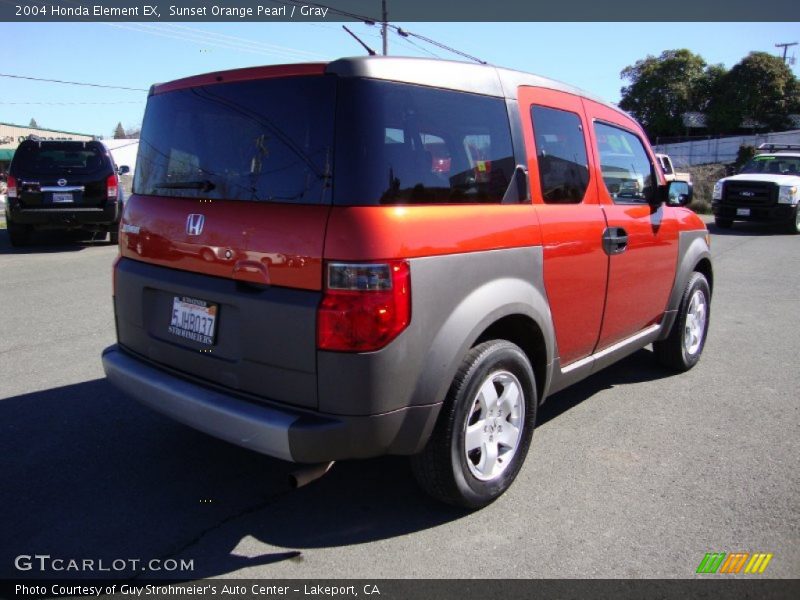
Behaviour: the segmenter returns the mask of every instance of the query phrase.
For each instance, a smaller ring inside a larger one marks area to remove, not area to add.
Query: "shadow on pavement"
[[[721,228],[712,221],[706,224],[709,232],[715,235],[728,236],[763,236],[786,235],[794,235],[787,230],[788,225],[780,223],[735,222],[731,228]]]
[[[602,391],[620,385],[653,381],[676,375],[657,362],[651,349],[642,349],[626,358],[559,392],[548,397],[544,405],[540,407],[537,417],[537,426],[541,426]]]
[[[4,533],[0,540],[0,578],[99,578],[164,577],[190,579],[226,574],[243,568],[290,560],[302,563],[305,549],[336,547],[401,536],[463,518],[468,512],[439,504],[418,490],[405,457],[390,457],[337,463],[325,477],[296,491],[288,485],[288,476],[295,466],[224,443],[167,419],[118,394],[103,378],[83,383],[0,400],[0,501],[3,511]],[[549,399],[540,412],[539,424],[552,420],[603,389],[622,384],[657,379],[670,374],[656,365],[650,351],[642,351]],[[20,555],[46,554],[52,557],[103,560],[106,566],[119,559],[192,559],[195,567],[191,572],[139,572],[126,568],[112,573],[16,571],[13,560]],[[261,544],[258,556],[239,556],[235,551],[246,537],[250,553]]]
[[[91,233],[83,232],[65,232],[61,231],[45,232],[34,232],[29,243],[24,246],[18,247],[11,246],[8,235],[7,229],[0,229],[0,254],[39,254],[69,252],[74,252],[82,250],[86,247],[109,245],[107,234],[97,234],[94,239]]]
[[[398,536],[460,518],[467,513],[436,504],[417,489],[405,459],[395,457],[338,463],[324,478],[296,491],[290,488],[287,477],[296,466],[227,444],[169,420],[120,395],[102,379],[0,400],[0,505],[3,511],[3,534],[0,538],[0,578],[159,577],[159,573],[125,570],[100,573],[17,571],[13,562],[18,555],[44,554],[52,557],[103,560],[107,566],[117,559],[162,559],[179,556],[195,559],[192,573],[162,573],[162,577],[195,579],[289,559],[303,561],[301,549],[347,545]],[[251,558],[231,553],[247,535],[281,549]],[[208,535],[214,542],[193,547]]]

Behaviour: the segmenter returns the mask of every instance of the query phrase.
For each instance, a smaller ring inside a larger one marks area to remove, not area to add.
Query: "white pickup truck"
[[[656,154],[656,157],[661,167],[667,181],[685,181],[691,184],[691,174],[688,172],[677,172],[670,157],[665,154]]]

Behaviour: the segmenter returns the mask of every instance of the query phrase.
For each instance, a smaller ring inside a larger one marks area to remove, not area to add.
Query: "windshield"
[[[149,99],[141,136],[133,190],[135,194],[314,204],[329,202],[335,98],[335,78],[316,76],[258,80],[183,89],[155,95]]]
[[[770,155],[761,155],[753,158],[741,169],[740,173],[749,174],[769,174],[800,175],[800,156]]]

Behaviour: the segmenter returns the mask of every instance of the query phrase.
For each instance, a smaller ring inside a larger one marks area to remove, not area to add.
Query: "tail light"
[[[17,183],[14,177],[9,175],[7,179],[7,198],[17,198]]]
[[[118,195],[118,179],[116,174],[111,174],[113,175],[108,176],[106,183],[107,187],[107,199],[116,199]]]
[[[364,352],[377,350],[385,346],[394,339],[408,326],[411,316],[410,270],[407,261],[390,261],[382,263],[360,263],[356,264],[332,263],[327,264],[327,278],[324,295],[318,309],[318,349],[351,352]]]

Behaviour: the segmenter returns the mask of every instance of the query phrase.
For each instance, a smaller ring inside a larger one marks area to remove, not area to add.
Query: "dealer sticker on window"
[[[170,324],[168,328],[169,333],[205,345],[213,345],[218,309],[217,304],[189,297],[174,297]]]

